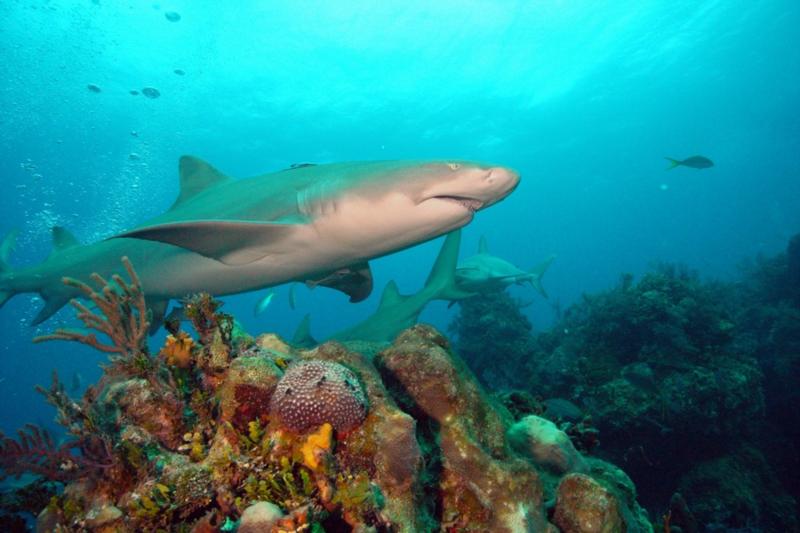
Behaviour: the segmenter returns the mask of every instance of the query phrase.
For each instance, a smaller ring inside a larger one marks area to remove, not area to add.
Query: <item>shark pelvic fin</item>
[[[133,238],[160,242],[177,246],[232,266],[246,265],[261,259],[269,254],[269,246],[289,235],[298,226],[290,224],[280,224],[263,222],[199,220],[157,225],[130,231],[111,238]]]
[[[324,286],[338,290],[348,295],[351,303],[356,303],[364,300],[370,295],[373,287],[373,279],[369,263],[365,262],[359,264],[337,270],[326,275],[320,279],[306,281],[307,286],[312,288],[319,285]]]
[[[64,227],[60,226],[53,226],[51,229],[53,245],[53,252],[57,253],[66,249],[79,245],[80,243],[76,237]]]
[[[206,162],[196,157],[185,155],[180,158],[179,163],[180,191],[177,199],[171,208],[173,209],[204,191],[217,185],[231,180],[231,178],[222,173]]]

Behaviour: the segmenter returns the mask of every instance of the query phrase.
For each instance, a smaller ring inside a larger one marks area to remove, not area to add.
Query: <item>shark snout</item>
[[[518,184],[520,179],[519,174],[514,170],[504,167],[490,167],[484,178],[484,184],[486,197],[486,205],[492,204],[504,198],[514,190]]]

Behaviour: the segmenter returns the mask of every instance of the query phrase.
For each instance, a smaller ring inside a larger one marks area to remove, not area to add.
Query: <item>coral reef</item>
[[[455,349],[475,373],[483,384],[497,390],[527,388],[532,378],[530,360],[531,355],[536,351],[536,345],[532,333],[532,325],[521,310],[521,303],[504,291],[489,293],[459,301],[460,311],[448,328],[455,340]],[[497,354],[502,354],[502,362],[498,365]]]
[[[583,458],[572,448],[574,462],[582,464],[580,484],[559,472],[543,472],[526,450],[516,451],[507,436],[513,425],[512,415],[486,392],[440,333],[424,325],[405,330],[391,345],[370,358],[332,341],[311,349],[293,348],[272,334],[253,338],[239,333],[217,303],[203,295],[191,312],[198,339],[176,330],[155,357],[143,351],[125,356],[147,362],[138,366],[109,364],[102,379],[78,401],[70,400],[56,384],[48,398],[58,408],[60,421],[78,435],[90,430],[110,444],[108,463],[102,469],[76,468],[69,478],[52,477],[63,486],[37,515],[37,531],[99,531],[120,533],[138,531],[386,531],[409,532],[432,531],[557,531],[552,521],[565,523],[582,512],[569,502],[604,500],[591,527],[601,526],[609,531],[651,531],[626,476],[609,465]],[[593,531],[583,524],[572,525],[568,531]],[[557,442],[565,447],[569,437],[561,434]]]
[[[652,516],[667,516],[658,526],[683,531],[728,528],[777,531],[795,531],[800,484],[795,474],[800,467],[800,412],[795,407],[800,400],[800,236],[793,237],[784,253],[771,258],[760,257],[744,265],[741,279],[732,283],[705,281],[685,268],[661,264],[637,280],[625,274],[615,288],[587,296],[569,308],[551,329],[535,335],[509,295],[461,301],[461,312],[450,327],[457,335],[457,350],[518,419],[513,435],[517,452],[527,449],[545,473],[573,471],[565,435],[582,456],[593,453],[623,465],[636,481]],[[721,481],[735,478],[745,490],[728,489]],[[741,460],[743,445],[761,460]],[[554,427],[531,415],[555,422]],[[512,379],[502,374],[506,372],[517,373]]]
[[[588,531],[603,533],[619,532],[625,530],[616,498],[598,482],[587,476],[575,473],[567,476],[561,481],[558,487],[554,516],[554,523],[565,533]]]
[[[690,509],[695,518],[709,529],[716,530],[728,528],[761,528],[766,531],[798,531],[798,524],[795,514],[795,503],[792,498],[783,493],[775,476],[762,454],[758,450],[744,445],[731,454],[698,464],[682,477],[679,483],[680,493],[685,496],[687,502],[693,502]]]

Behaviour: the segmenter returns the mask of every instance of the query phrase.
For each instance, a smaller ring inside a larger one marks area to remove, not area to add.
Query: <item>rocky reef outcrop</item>
[[[800,298],[800,235],[791,239],[785,252],[771,258],[758,257],[744,266],[741,278],[735,282],[708,281],[682,266],[660,265],[638,278],[624,274],[615,288],[585,296],[560,314],[554,327],[535,335],[520,309],[521,304],[504,292],[476,301],[460,302],[461,310],[450,328],[457,334],[456,349],[516,416],[511,443],[529,445],[544,477],[554,472],[580,474],[585,471],[573,452],[585,460],[587,451],[621,465],[633,477],[657,527],[695,531],[751,528],[756,531],[797,531],[800,484],[797,480],[800,416],[796,408],[800,381]],[[557,430],[571,438],[559,442]],[[497,330],[508,333],[496,339]]]
[[[515,532],[652,531],[628,477],[610,464],[582,457],[560,430],[531,422],[516,423],[507,409],[489,396],[440,332],[422,324],[406,330],[390,345],[370,357],[333,341],[311,349],[294,348],[273,334],[249,337],[205,295],[193,300],[195,337],[175,329],[157,354],[150,356],[145,345],[116,357],[100,382],[79,401],[70,399],[56,382],[46,394],[76,441],[88,440],[91,434],[101,445],[90,462],[73,464],[67,476],[51,441],[37,443],[54,459],[37,462],[39,473],[58,472],[63,489],[55,492],[36,520],[38,531],[96,531],[121,533],[139,531],[280,531]],[[9,474],[25,470],[11,465],[8,458],[31,462],[33,450],[5,437],[2,466]]]

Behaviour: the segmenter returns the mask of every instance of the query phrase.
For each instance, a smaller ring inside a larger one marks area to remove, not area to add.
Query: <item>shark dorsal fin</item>
[[[391,279],[387,284],[384,289],[380,299],[379,309],[388,306],[395,305],[401,301],[403,297],[400,293],[397,285],[395,281]]]
[[[483,234],[480,238],[479,242],[478,253],[481,254],[489,254],[488,247],[488,246],[486,238]]]
[[[455,274],[461,239],[461,230],[457,229],[447,234],[424,287],[421,292],[425,292],[430,299],[437,299],[452,300],[463,299],[474,295],[474,294],[460,289],[456,283]]]
[[[306,314],[298,326],[294,334],[291,343],[297,346],[309,348],[319,344],[313,337],[311,333],[310,314]]]
[[[53,226],[51,230],[53,245],[53,251],[56,253],[80,244],[76,237],[65,228],[61,226]]]
[[[179,195],[172,208],[178,207],[183,203],[209,188],[232,179],[222,173],[208,163],[198,158],[191,156],[182,156],[179,161],[179,167],[180,189]]]

